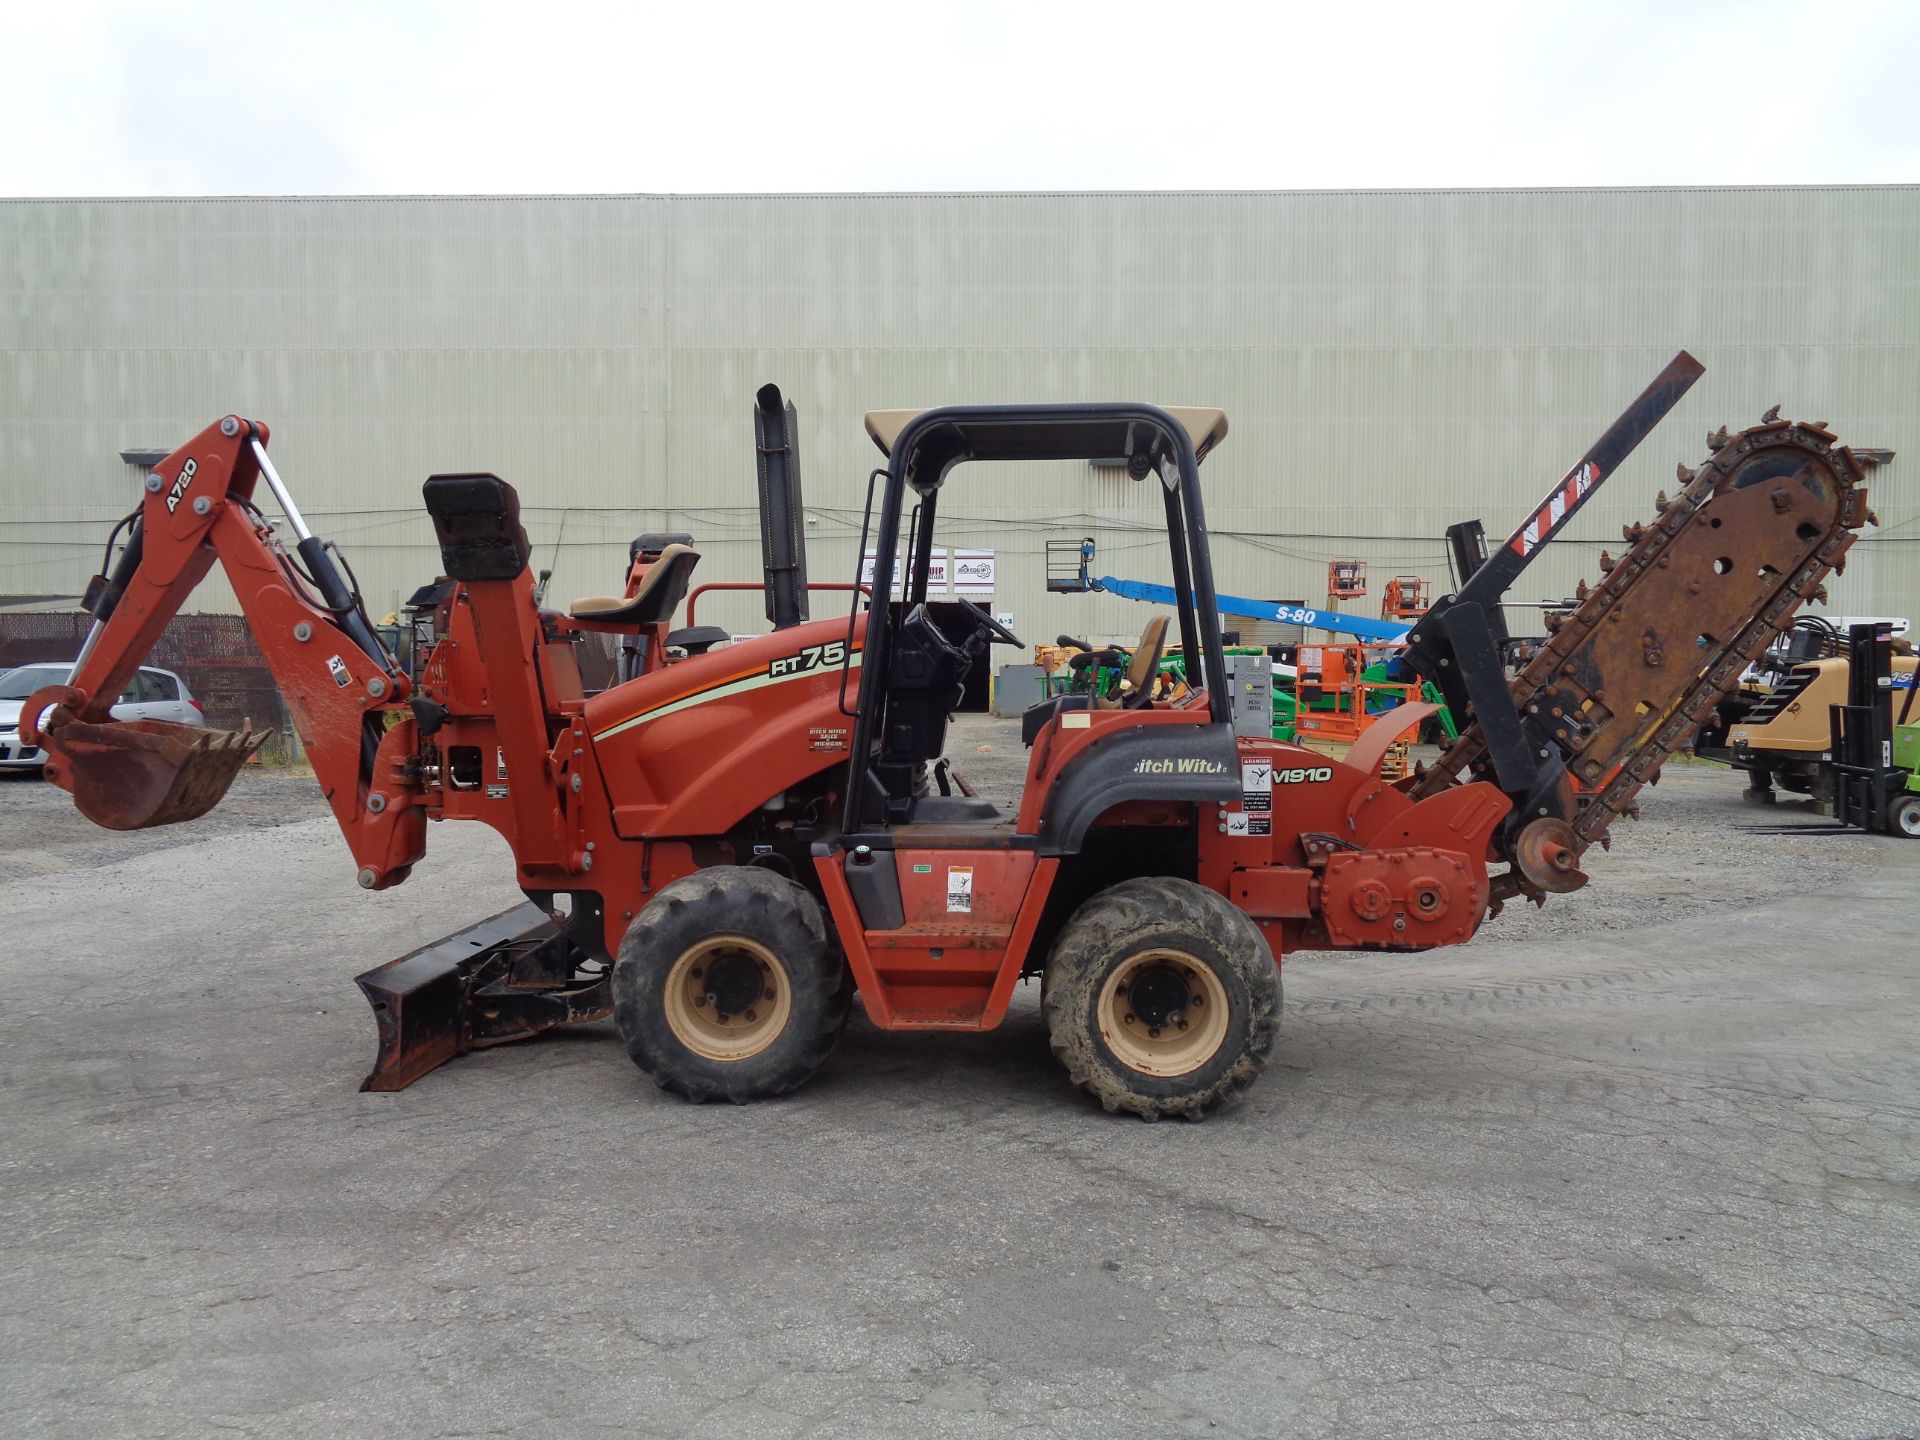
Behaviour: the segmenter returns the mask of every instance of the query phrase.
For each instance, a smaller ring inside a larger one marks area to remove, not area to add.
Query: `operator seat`
[[[1022,744],[1030,749],[1047,725],[1064,712],[1091,709],[1141,708],[1149,703],[1158,665],[1164,651],[1169,622],[1166,617],[1154,617],[1148,623],[1132,653],[1125,679],[1130,688],[1121,699],[1101,699],[1083,691],[1048,697],[1027,708],[1022,715]],[[1097,663],[1115,651],[1083,651],[1072,660]]]
[[[1124,680],[1123,695],[1100,703],[1100,708],[1143,708],[1150,702],[1161,658],[1164,653],[1169,622],[1166,616],[1156,616],[1148,621],[1134,650]]]
[[[586,597],[574,600],[568,616],[584,628],[598,631],[621,632],[668,622],[685,597],[693,571],[701,556],[687,544],[668,544],[648,570],[633,597]]]

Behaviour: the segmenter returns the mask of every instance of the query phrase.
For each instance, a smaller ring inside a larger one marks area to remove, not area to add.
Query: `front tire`
[[[786,1093],[807,1080],[824,1062],[847,1018],[852,990],[844,964],[828,940],[820,905],[798,884],[766,869],[718,865],[664,886],[623,937],[612,980],[616,1021],[631,1058],[658,1086],[696,1103],[719,1097],[738,1104]]]
[[[1281,999],[1280,975],[1266,943],[1252,920],[1217,893],[1186,880],[1149,876],[1122,882],[1089,898],[1063,928],[1047,961],[1043,1005],[1053,1050],[1076,1084],[1096,1095],[1106,1109],[1155,1120],[1172,1114],[1198,1120],[1257,1079],[1273,1048]]]
[[[1895,834],[1909,838],[1920,838],[1920,794],[1910,793],[1903,795],[1897,795],[1889,802],[1888,811],[1889,830]]]

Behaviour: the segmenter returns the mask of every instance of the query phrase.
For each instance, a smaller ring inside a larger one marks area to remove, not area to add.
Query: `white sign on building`
[[[955,549],[953,571],[955,593],[970,596],[993,595],[995,588],[996,573],[995,552],[991,550],[969,550]]]
[[[868,551],[863,554],[860,576],[860,583],[870,587],[874,585],[875,569],[877,561],[877,552]],[[897,595],[902,593],[902,567],[900,557],[896,554],[893,562],[891,579],[893,592]]]
[[[928,565],[926,592],[929,597],[944,596],[949,593],[949,581],[950,573],[949,552],[944,546],[933,550]]]

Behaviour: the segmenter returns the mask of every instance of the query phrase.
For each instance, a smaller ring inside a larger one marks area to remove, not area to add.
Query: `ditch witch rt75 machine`
[[[903,557],[904,599],[809,623],[798,548],[790,418],[770,386],[760,396],[761,493],[785,518],[768,529],[769,634],[666,664],[663,641],[695,555],[669,547],[629,597],[540,608],[514,489],[491,474],[435,475],[423,487],[452,589],[416,682],[386,651],[269,462],[265,425],[228,415],[158,465],[120,561],[91,597],[98,623],[71,683],[37,692],[21,719],[51,754],[46,773],[97,823],[125,828],[189,819],[215,804],[251,742],[110,717],[111,702],[201,576],[220,562],[274,671],[366,889],[401,883],[423,856],[428,820],[478,819],[507,838],[528,904],[361,977],[382,1031],[372,1088],[400,1088],[459,1052],[611,1014],[636,1065],[675,1094],[742,1102],[790,1091],[824,1062],[857,992],[881,1029],[988,1030],[1001,1023],[1017,980],[1038,973],[1052,1046],[1074,1080],[1115,1111],[1197,1118],[1255,1079],[1275,1042],[1281,956],[1297,947],[1414,950],[1465,942],[1503,900],[1581,886],[1580,858],[1842,557],[1867,514],[1860,464],[1825,429],[1777,420],[1711,438],[1711,455],[1643,529],[1527,668],[1510,681],[1500,662],[1499,595],[1702,373],[1683,352],[1566,475],[1532,516],[1411,634],[1411,660],[1472,723],[1436,768],[1391,786],[1376,774],[1390,726],[1375,727],[1340,764],[1293,744],[1232,734],[1199,467],[1228,429],[1222,412],[1125,403],[962,407],[872,413],[866,425],[886,457],[872,539],[882,577]],[[936,613],[925,597],[943,487],[965,462],[1082,460],[1116,455],[1161,489],[1189,692],[1158,700],[1149,684],[1169,629],[1156,617],[1133,652],[1136,684],[1119,706],[1053,696],[1024,716],[1031,757],[1017,813],[1008,818],[937,763],[965,674],[1012,633],[976,606]],[[640,674],[603,693],[584,694],[573,642],[586,631],[642,638]],[[254,501],[264,482],[298,540],[289,552]]]

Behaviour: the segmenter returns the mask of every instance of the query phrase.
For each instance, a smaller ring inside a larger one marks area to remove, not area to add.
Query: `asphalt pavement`
[[[1920,1146],[1916,1146],[1920,844],[1750,835],[1733,776],[1675,766],[1584,891],[1536,915],[1509,911],[1470,947],[1418,956],[1293,956],[1275,1065],[1243,1100],[1200,1126],[1110,1117],[1072,1088],[1049,1056],[1030,986],[1001,1030],[984,1036],[882,1034],[857,1014],[823,1074],[787,1100],[695,1108],[653,1089],[604,1025],[460,1059],[398,1095],[358,1092],[374,1041],[352,975],[514,902],[503,842],[476,826],[438,826],[410,883],[369,896],[309,782],[249,775],[209,820],[131,838],[93,831],[33,781],[0,783],[0,1103],[7,1118],[0,1155],[0,1433],[41,1436],[1122,1436],[1450,1437],[1905,1436],[1920,1434]],[[960,725],[954,754],[1004,788],[1023,760],[1004,723]]]

